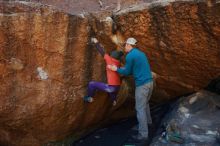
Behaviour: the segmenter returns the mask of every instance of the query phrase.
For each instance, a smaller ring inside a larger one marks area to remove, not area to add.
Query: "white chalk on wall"
[[[45,80],[48,79],[48,75],[47,72],[44,71],[42,67],[37,67],[37,69],[38,75],[41,80]]]

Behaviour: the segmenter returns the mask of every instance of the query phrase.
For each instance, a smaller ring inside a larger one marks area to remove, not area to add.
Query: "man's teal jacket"
[[[144,52],[143,52],[136,48],[134,48],[126,55],[125,66],[117,69],[117,72],[124,75],[133,75],[134,77],[136,87],[139,86],[140,86],[152,81],[152,75],[149,63],[147,58]]]

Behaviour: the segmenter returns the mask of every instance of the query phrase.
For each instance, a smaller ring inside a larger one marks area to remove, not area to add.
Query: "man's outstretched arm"
[[[124,75],[128,76],[126,75],[131,75],[132,73],[132,65],[133,67],[132,63],[132,59],[128,57],[126,57],[126,63],[124,67],[122,67],[118,68],[117,66],[113,65],[109,65],[107,66],[110,70],[115,71],[116,71],[120,74]]]

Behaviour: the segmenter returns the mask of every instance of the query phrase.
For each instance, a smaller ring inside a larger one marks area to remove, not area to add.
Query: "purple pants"
[[[104,91],[108,93],[112,100],[115,100],[120,87],[119,85],[109,85],[105,83],[102,82],[90,81],[88,87],[88,96],[90,97],[94,97],[94,95],[96,91],[97,90]]]

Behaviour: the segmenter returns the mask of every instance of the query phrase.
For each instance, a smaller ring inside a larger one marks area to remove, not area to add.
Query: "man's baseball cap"
[[[128,38],[126,42],[126,44],[135,45],[136,45],[137,41],[136,39],[131,37],[132,38]]]

